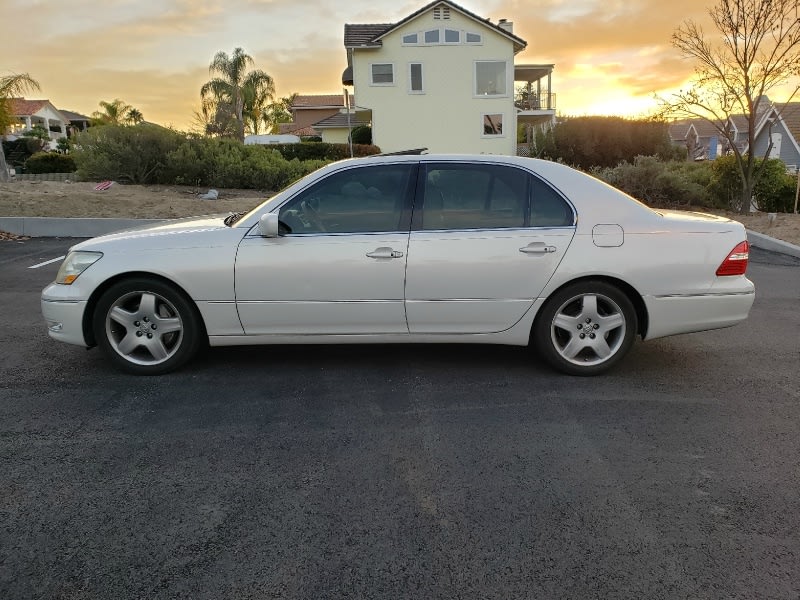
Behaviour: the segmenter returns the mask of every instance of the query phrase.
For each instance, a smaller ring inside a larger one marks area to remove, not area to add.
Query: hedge
[[[305,142],[297,144],[272,144],[267,147],[276,150],[286,159],[313,160],[335,161],[350,158],[349,144],[335,144],[320,142]],[[378,154],[382,151],[377,146],[362,144],[353,144],[353,157],[361,157]]]
[[[72,173],[76,171],[76,166],[75,162],[71,156],[55,153],[41,152],[33,155],[25,161],[24,167],[25,172],[34,174],[47,173]]]

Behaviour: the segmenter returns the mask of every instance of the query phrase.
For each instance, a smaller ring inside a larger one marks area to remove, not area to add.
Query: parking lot
[[[0,243],[0,326],[0,598],[748,598],[798,598],[800,584],[800,260],[753,249],[749,273],[758,293],[749,321],[738,327],[639,343],[618,369],[600,378],[572,378],[554,373],[524,349],[486,346],[370,346],[254,347],[212,349],[180,372],[159,378],[138,378],[116,373],[98,352],[50,342],[40,314],[38,293],[54,276],[60,262],[43,263],[65,254],[73,240],[36,239]]]

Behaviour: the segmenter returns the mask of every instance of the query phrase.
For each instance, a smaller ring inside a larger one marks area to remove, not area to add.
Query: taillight
[[[727,276],[744,275],[748,266],[749,254],[749,242],[743,241],[735,247],[721,264],[716,271],[716,276]]]

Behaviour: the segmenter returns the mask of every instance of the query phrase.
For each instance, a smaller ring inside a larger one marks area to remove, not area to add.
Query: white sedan
[[[427,155],[419,156],[383,156],[333,163],[302,179],[248,213],[177,220],[98,237],[72,246],[53,283],[43,290],[41,306],[52,339],[87,347],[99,346],[113,363],[132,374],[161,374],[186,363],[202,345],[392,343],[478,343],[534,346],[545,361],[567,374],[594,376],[620,362],[638,334],[643,340],[734,325],[746,319],[754,299],[754,285],[746,277],[748,246],[744,227],[739,222],[700,213],[655,211],[592,177],[556,163],[516,157]]]

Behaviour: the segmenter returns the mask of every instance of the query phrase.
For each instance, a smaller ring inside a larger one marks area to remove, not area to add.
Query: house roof
[[[345,24],[344,29],[344,44],[346,48],[361,47],[379,47],[383,44],[372,41],[390,28],[395,26],[392,24]]]
[[[675,142],[684,141],[691,125],[691,120],[685,119],[681,119],[669,123],[668,128],[670,139]]]
[[[58,111],[64,116],[71,122],[81,121],[85,121],[87,122],[91,120],[91,118],[85,115],[71,111],[63,110]]]
[[[297,95],[292,104],[292,108],[296,109],[317,108],[329,108],[334,107],[339,108],[344,107],[344,102],[343,93],[337,94],[307,95]]]
[[[800,144],[800,102],[795,102],[791,103],[775,103],[775,107],[780,113],[786,127],[798,143]]]
[[[702,138],[720,135],[716,125],[704,119],[692,119],[690,126],[694,128],[698,136]]]
[[[279,123],[279,134],[289,134],[299,136],[319,136],[320,132],[316,130],[313,126],[298,127],[295,123]]]
[[[10,114],[14,116],[31,116],[36,114],[40,110],[47,105],[50,104],[49,100],[27,100],[23,98],[9,98],[9,104]]]
[[[361,47],[378,47],[382,46],[381,38],[394,31],[429,10],[437,6],[443,5],[451,8],[482,25],[491,29],[514,42],[515,52],[518,52],[528,46],[526,41],[487,19],[481,17],[459,5],[449,0],[434,0],[396,23],[392,24],[345,24],[344,46],[348,48]]]
[[[313,124],[313,128],[317,129],[334,128],[344,128],[348,126],[348,118],[347,113],[338,113]],[[369,119],[362,113],[350,113],[350,125],[354,127],[358,125],[369,124]]]

